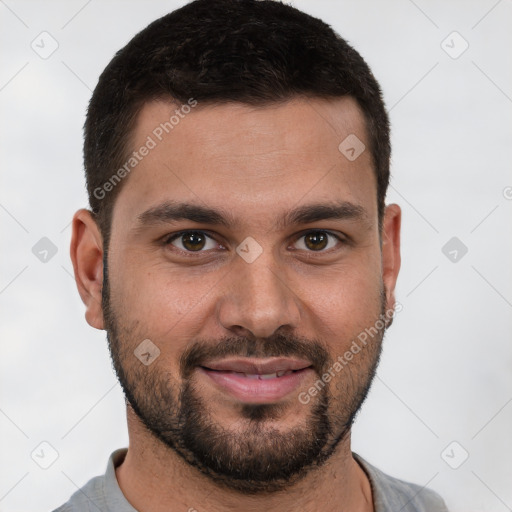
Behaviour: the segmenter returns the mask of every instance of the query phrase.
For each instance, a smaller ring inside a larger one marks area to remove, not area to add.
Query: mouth
[[[245,403],[273,403],[281,400],[299,387],[305,378],[315,371],[309,361],[295,359],[283,358],[255,359],[256,358],[244,359],[239,358],[208,362],[198,368],[199,372],[210,380],[219,391]]]
[[[213,370],[205,367],[203,369],[211,371],[223,372],[225,374],[234,374],[251,379],[266,380],[285,376],[300,370],[283,370],[276,372],[272,373],[260,374],[250,373],[231,371]]]

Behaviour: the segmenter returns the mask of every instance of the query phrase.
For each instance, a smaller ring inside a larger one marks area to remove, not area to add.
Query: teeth
[[[250,374],[238,372],[234,372],[234,373],[238,373],[249,379],[253,379],[266,380],[284,376],[293,373],[293,370],[283,370],[274,373],[268,374]]]

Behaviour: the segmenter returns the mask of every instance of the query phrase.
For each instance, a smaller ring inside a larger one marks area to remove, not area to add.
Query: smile
[[[246,403],[274,403],[285,398],[300,386],[304,378],[315,372],[308,361],[277,358],[264,360],[246,359],[234,359],[208,363],[197,368],[199,374],[207,378],[209,383],[214,385],[221,393],[229,395],[239,401]]]

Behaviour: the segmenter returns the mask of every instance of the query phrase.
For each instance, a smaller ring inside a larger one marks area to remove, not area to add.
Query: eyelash
[[[186,230],[169,235],[164,238],[164,246],[173,245],[172,242],[187,234],[194,233],[199,233],[206,236],[208,239],[216,241],[214,237],[209,232],[202,230]],[[338,243],[345,244],[349,242],[347,240],[332,232],[327,230],[313,229],[301,233],[300,235],[295,238],[294,243],[295,243],[309,234],[322,233],[326,234],[336,239]],[[196,257],[208,252],[210,250],[189,251],[173,246],[175,250],[181,252],[181,253],[191,257]],[[329,252],[334,248],[329,248],[331,249],[315,251],[312,250],[306,251],[310,254],[324,254]],[[298,251],[303,249],[294,249]]]

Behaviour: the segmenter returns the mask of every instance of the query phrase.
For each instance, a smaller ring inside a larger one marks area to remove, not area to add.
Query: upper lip
[[[237,358],[208,362],[200,366],[211,370],[224,371],[231,371],[249,374],[257,374],[261,375],[270,374],[282,371],[299,370],[312,366],[311,362],[306,360],[287,358],[271,358],[261,359],[251,358],[249,359]]]

